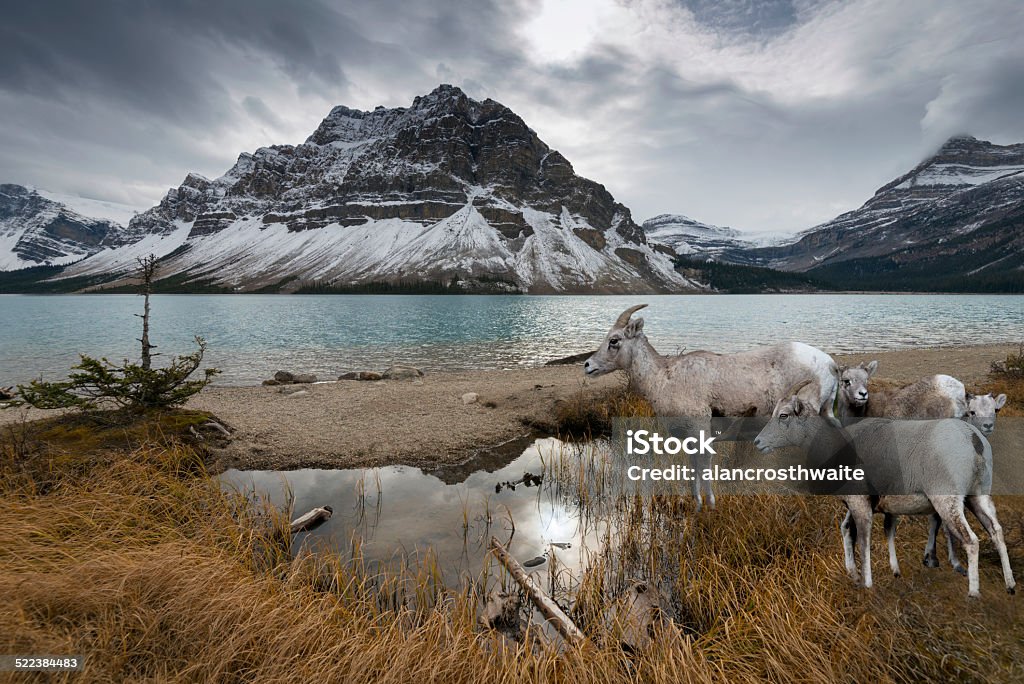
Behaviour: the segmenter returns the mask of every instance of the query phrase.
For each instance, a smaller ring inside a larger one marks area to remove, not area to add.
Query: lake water
[[[218,384],[256,384],[281,369],[315,373],[325,380],[349,370],[382,370],[394,360],[427,369],[503,369],[543,364],[546,360],[594,349],[621,310],[638,303],[647,303],[645,332],[662,353],[699,349],[728,352],[786,340],[800,340],[833,353],[939,345],[1019,341],[1024,338],[1024,295],[702,295],[572,296],[400,296],[158,295],[153,298],[152,340],[165,355],[191,352],[193,335],[202,335],[209,343],[208,362],[222,369]],[[131,295],[0,295],[0,385],[27,381],[40,375],[51,379],[62,378],[79,353],[118,359],[138,356],[140,297]]]

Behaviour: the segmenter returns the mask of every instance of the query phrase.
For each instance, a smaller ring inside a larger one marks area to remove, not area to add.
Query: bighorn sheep
[[[964,418],[987,436],[994,428],[996,413],[1006,402],[1005,394],[993,398],[991,394],[978,396],[968,394],[962,382],[948,375],[934,375],[902,388],[868,392],[868,382],[878,368],[878,362],[874,360],[857,366],[841,367],[838,403],[838,412],[841,417],[871,416],[898,419],[913,419]],[[937,533],[941,523],[939,515],[933,515],[930,524],[929,534],[922,563],[928,567],[939,567],[936,552]],[[947,532],[947,556],[953,569],[962,574],[967,574],[956,554],[952,536]],[[885,528],[895,530],[896,518],[886,515]],[[851,518],[849,512],[844,524],[849,525]]]
[[[933,375],[899,389],[868,392],[868,382],[879,366],[876,360],[856,366],[841,368],[838,403],[838,413],[840,418],[869,416],[895,418],[960,418],[967,412],[965,387],[962,382],[948,375]]]
[[[916,515],[938,513],[946,527],[966,549],[968,557],[969,597],[979,597],[978,559],[979,544],[964,515],[965,504],[970,508],[991,536],[998,550],[1007,592],[1014,593],[1015,585],[1001,528],[990,496],[992,471],[991,447],[978,429],[964,421],[953,419],[912,421],[869,418],[844,427],[831,417],[818,417],[818,408],[794,394],[778,402],[773,412],[773,418],[754,440],[757,448],[766,454],[775,448],[793,446],[805,448],[817,457],[832,455],[852,446],[872,486],[883,492],[878,497],[860,493],[841,495],[850,513],[842,526],[845,562],[848,573],[855,581],[858,577],[853,547],[859,531],[863,581],[864,587],[871,587],[870,544],[872,514]],[[898,575],[894,540],[895,526],[886,524],[886,532],[893,571]]]
[[[768,416],[787,388],[808,377],[818,379],[817,408],[830,415],[838,381],[838,366],[828,354],[806,344],[791,342],[733,354],[719,354],[706,351],[696,351],[674,356],[661,356],[643,334],[644,318],[630,318],[647,304],[630,307],[619,316],[599,348],[584,364],[585,375],[595,377],[617,370],[626,370],[638,389],[661,417]],[[702,491],[707,495],[709,507],[714,508],[714,497],[710,481],[699,480],[699,476],[691,483],[698,510],[702,507]],[[707,464],[698,462],[695,467],[698,474],[703,474]],[[708,456],[697,456],[698,460],[708,460]]]
[[[966,394],[967,406],[967,412],[964,418],[987,435],[994,430],[996,415],[1005,404],[1007,399],[1006,394],[1000,394],[995,397],[990,393],[983,395]]]
[[[984,395],[974,395],[966,393],[967,411],[963,418],[987,436],[993,432],[998,411],[1002,408],[1008,398],[1003,394],[993,397],[991,393]],[[934,514],[930,522],[929,535],[922,563],[927,567],[935,568],[939,567],[936,551],[937,535],[942,520]],[[962,565],[956,553],[951,536],[947,532],[947,555],[949,563],[953,570],[961,574],[966,574],[966,570]]]

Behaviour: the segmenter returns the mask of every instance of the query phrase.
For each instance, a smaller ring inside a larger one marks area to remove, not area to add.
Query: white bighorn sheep
[[[859,421],[844,428],[833,418],[818,416],[818,409],[795,394],[779,401],[773,412],[773,418],[755,439],[756,448],[766,453],[776,448],[793,446],[803,448],[815,459],[853,449],[872,486],[883,492],[877,496],[860,493],[840,495],[850,512],[842,526],[846,570],[855,581],[858,577],[853,544],[859,535],[864,587],[871,588],[870,537],[873,512],[907,516],[938,513],[946,527],[967,550],[969,597],[979,597],[979,542],[964,516],[965,505],[970,508],[991,536],[999,553],[1007,593],[1015,593],[1015,584],[1002,532],[990,494],[992,473],[991,447],[978,429],[962,420],[950,419],[913,421],[870,418]],[[899,571],[895,556],[894,527],[886,525],[891,566],[897,575]]]
[[[993,431],[997,414],[1007,401],[1006,393],[994,396],[990,393],[983,395],[975,395],[968,393],[966,397],[967,403],[967,412],[964,418],[987,435]]]
[[[1007,399],[1006,394],[1000,394],[994,397],[991,393],[984,395],[975,395],[966,393],[967,411],[963,418],[987,436],[993,433],[998,412],[1004,406]],[[941,525],[941,519],[934,514],[930,522],[929,535],[922,563],[927,567],[934,568],[939,567],[936,550],[937,542],[937,534]],[[947,532],[947,555],[951,568],[962,575],[966,575],[966,570],[961,563],[957,555],[951,536]]]
[[[730,354],[696,351],[674,356],[661,356],[643,334],[644,318],[630,318],[647,304],[630,307],[619,316],[599,348],[584,364],[585,375],[595,377],[617,370],[627,371],[639,392],[650,402],[657,416],[702,418],[758,415],[767,417],[788,388],[809,376],[818,380],[817,407],[830,416],[838,382],[838,366],[828,354],[806,344],[791,342]],[[710,482],[701,479],[710,457],[697,455],[696,471],[699,476],[690,483],[699,511],[702,506],[702,492],[707,495],[709,507],[714,508],[714,496]]]

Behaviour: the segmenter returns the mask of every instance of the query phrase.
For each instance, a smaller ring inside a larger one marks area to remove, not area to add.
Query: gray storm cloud
[[[190,170],[217,177],[243,152],[267,144],[301,142],[336,103],[361,108],[406,105],[444,80],[461,86],[474,98],[492,97],[515,109],[547,142],[567,155],[580,173],[603,183],[642,220],[657,213],[676,212],[747,230],[789,232],[802,229],[859,205],[874,189],[916,163],[950,135],[964,132],[1000,143],[1023,141],[1024,3],[1009,1],[908,0],[898,3],[789,0],[719,2],[650,0],[441,1],[416,3],[232,0],[219,2],[60,2],[8,4],[0,32],[0,180],[148,207]]]

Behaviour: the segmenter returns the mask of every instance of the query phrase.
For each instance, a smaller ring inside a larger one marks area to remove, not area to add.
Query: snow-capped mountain
[[[789,271],[803,271],[835,281],[845,287],[940,289],[967,287],[989,281],[995,289],[1002,289],[1001,283],[1024,282],[1024,144],[1001,146],[967,136],[957,136],[947,141],[936,153],[908,173],[883,186],[861,207],[801,233],[792,244],[749,250],[724,250],[720,258],[734,263],[760,265]]]
[[[122,227],[109,216],[125,216],[128,209],[122,205],[66,196],[58,196],[44,191],[13,184],[1,184],[0,189],[0,271],[8,271],[43,265],[62,265],[80,260],[104,250],[104,239]]]
[[[290,291],[310,282],[343,286],[384,281],[487,280],[530,292],[668,292],[698,287],[674,270],[670,257],[652,247],[625,207],[615,201],[603,186],[576,175],[569,161],[546,145],[512,110],[492,100],[474,101],[456,87],[442,85],[408,107],[363,111],[336,106],[303,144],[272,146],[241,154],[233,167],[214,181],[192,173],[158,204],[103,241],[106,249],[66,269],[59,277],[119,275],[135,267],[135,257],[153,252],[162,257],[161,276],[239,290],[269,288]]]
[[[650,243],[668,246],[677,254],[685,256],[705,256],[716,259],[722,252],[751,249],[764,246],[783,244],[798,239],[775,235],[747,233],[731,228],[702,223],[682,214],[661,214],[645,221],[642,226]]]

